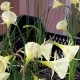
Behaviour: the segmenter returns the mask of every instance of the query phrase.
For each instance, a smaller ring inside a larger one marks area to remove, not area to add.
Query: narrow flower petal
[[[0,9],[6,11],[10,10],[10,2],[6,1],[2,3],[0,7],[2,8]]]
[[[50,60],[52,48],[53,44],[51,43],[43,43],[40,47],[39,53],[37,54],[42,54],[45,58],[48,62]]]
[[[60,20],[56,26],[56,29],[66,31],[67,29],[67,21],[65,20],[61,20],[61,22]]]
[[[38,62],[47,66],[57,73],[58,75],[61,79],[65,78],[66,75],[68,70],[69,65],[69,61],[68,58],[63,58],[53,61],[40,61]]]
[[[79,3],[79,0],[70,0],[71,4],[75,4]]]
[[[77,45],[72,46],[70,45],[63,45],[56,42],[52,42],[57,46],[63,51],[63,55],[68,58],[69,58],[69,62],[70,60],[71,62],[72,58],[73,60],[78,51],[79,50],[79,46]]]
[[[53,1],[53,6],[52,7],[53,9],[58,7],[61,6],[65,6],[65,4],[63,4],[56,0]]]

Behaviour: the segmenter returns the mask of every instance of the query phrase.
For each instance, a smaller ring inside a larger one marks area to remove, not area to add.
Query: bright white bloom
[[[14,56],[11,55],[9,56],[5,56],[7,57],[0,56],[0,73],[6,72],[5,71],[7,67],[8,62],[9,64],[9,60]]]
[[[2,19],[7,25],[14,24],[15,21],[16,23],[17,18],[16,14],[14,12],[10,11],[5,11],[4,13],[3,11],[1,18],[2,16]]]
[[[69,64],[69,60],[67,58],[63,58],[53,61],[40,61],[38,62],[47,66],[52,69],[52,73],[53,72],[55,71],[61,79],[65,78],[66,75],[68,70]]]
[[[38,55],[38,51],[40,47],[40,45],[34,42],[28,42],[25,46],[25,54],[27,57],[32,55],[35,59]]]
[[[10,10],[10,2],[6,1],[2,3],[0,7],[2,8],[0,9],[6,11]]]
[[[65,20],[61,20],[61,22],[60,20],[56,26],[56,29],[66,31],[67,29],[67,21]]]
[[[27,56],[26,61],[27,63],[31,60],[37,57],[38,57],[38,52],[40,48],[40,45],[34,42],[28,42],[25,46],[25,55]]]
[[[74,58],[77,53],[79,49],[79,45],[73,45],[75,46],[67,45],[63,45],[56,42],[53,42],[53,44],[59,47],[63,52],[64,57],[67,57],[69,60],[70,62],[73,58],[74,60]]]
[[[43,55],[46,60],[49,61],[50,60],[52,48],[53,44],[51,43],[43,43],[40,47],[39,54]]]
[[[54,0],[53,3],[52,7],[53,9],[59,7],[59,6],[63,6],[65,5],[61,3],[57,0]]]
[[[51,52],[53,44],[51,43],[44,43],[41,45],[38,44],[34,42],[28,42],[25,46],[25,54],[27,57],[26,56],[26,61],[27,63],[31,60],[37,57],[39,58],[40,57],[43,55],[45,59],[49,61],[51,56]]]
[[[75,4],[79,3],[79,0],[70,0],[71,4]]]
[[[8,76],[9,78],[10,73],[4,72],[2,73],[0,73],[0,80],[7,80]]]

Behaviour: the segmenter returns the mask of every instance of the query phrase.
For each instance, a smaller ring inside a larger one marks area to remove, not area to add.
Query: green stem
[[[25,46],[25,41],[23,36],[20,30],[18,25],[16,25],[22,38],[23,39],[23,43]]]

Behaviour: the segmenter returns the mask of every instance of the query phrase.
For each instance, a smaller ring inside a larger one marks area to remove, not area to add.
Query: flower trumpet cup
[[[2,3],[0,7],[1,9],[1,10],[5,11],[9,11],[11,7],[10,6],[10,2],[6,1]]]
[[[9,56],[5,56],[7,57],[0,56],[0,73],[5,72],[5,71],[7,67],[7,63],[8,65],[9,61],[13,56],[11,55]]]
[[[53,61],[40,61],[38,62],[52,69],[52,73],[53,72],[55,71],[62,80],[66,75],[68,70],[69,63],[69,59],[67,58],[63,58]]]
[[[38,53],[39,48],[40,50],[40,45],[34,42],[28,42],[25,46],[25,55],[27,56],[26,59],[26,64],[30,63],[28,62],[35,58],[39,56]]]
[[[44,43],[40,46],[40,50],[38,51],[38,55],[39,54],[43,55],[46,60],[49,61],[50,60],[52,48],[53,44],[51,43]]]
[[[7,24],[7,27],[11,26],[10,25],[10,24],[14,24],[16,22],[17,18],[16,14],[14,12],[10,11],[5,11],[4,13],[3,11],[1,18],[2,16],[2,20],[5,21],[3,22]]]
[[[52,7],[53,9],[58,7],[60,6],[64,6],[66,5],[61,3],[57,0],[54,0],[53,3]]]
[[[38,44],[34,42],[28,42],[25,46],[25,55],[27,56],[26,59],[26,61],[27,65],[29,61],[35,58],[41,58],[39,57],[44,56],[45,59],[49,61],[51,56],[51,52],[53,44],[51,43],[44,43],[41,45]]]
[[[67,31],[67,21],[66,20],[62,20],[58,22],[56,26],[56,29],[60,30]]]
[[[79,45],[73,45],[75,46],[67,45],[63,45],[56,42],[53,42],[53,44],[59,47],[63,52],[64,57],[70,58],[69,59],[70,62],[73,58],[74,60],[74,58],[77,53],[79,49]]]
[[[8,76],[9,78],[10,73],[4,72],[5,73],[0,73],[0,80],[7,80]]]

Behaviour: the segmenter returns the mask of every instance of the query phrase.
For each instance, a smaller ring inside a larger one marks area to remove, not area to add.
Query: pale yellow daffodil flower
[[[39,53],[37,53],[43,55],[46,60],[49,61],[50,60],[52,48],[53,44],[51,43],[43,43],[40,47]]]
[[[67,26],[68,24],[66,20],[62,20],[58,22],[56,26],[57,31],[58,30],[62,30],[66,32],[69,37],[70,39],[71,37],[70,44],[74,43],[73,42],[73,39],[71,35],[67,29]]]
[[[73,45],[75,46],[67,45],[63,45],[56,42],[53,42],[53,44],[59,47],[63,52],[64,57],[67,57],[69,60],[70,62],[73,58],[74,60],[74,58],[77,53],[79,49],[79,45]]]
[[[62,58],[54,61],[39,61],[39,63],[43,64],[48,67],[52,69],[52,73],[54,73],[54,70],[56,72],[61,79],[65,78],[66,75],[68,70],[69,64],[69,60],[66,58]]]
[[[10,6],[10,2],[6,1],[2,3],[0,7],[1,9],[1,10],[5,11],[9,11],[11,7]]]
[[[70,0],[71,5],[72,4],[76,4],[79,3],[79,0]]]
[[[8,76],[9,78],[10,73],[4,72],[2,73],[0,73],[0,80],[7,80]]]
[[[25,46],[25,55],[27,56],[26,59],[27,65],[29,61],[35,58],[41,58],[39,57],[44,56],[45,59],[49,61],[51,56],[51,52],[53,44],[52,43],[48,43],[44,44],[44,43],[41,45],[37,44],[39,43],[32,42],[28,42]]]
[[[67,21],[66,20],[62,20],[58,22],[56,26],[56,29],[59,30],[67,31]]]
[[[16,14],[14,12],[10,11],[5,11],[4,13],[3,11],[1,18],[2,16],[2,21],[3,19],[4,23],[6,23],[9,28],[10,24],[14,24],[16,22],[17,18]]]
[[[40,45],[34,42],[27,42],[29,43],[25,44],[25,55],[27,56],[26,60],[26,64],[28,64],[29,61],[39,56],[38,54],[39,48],[40,50]]]
[[[65,6],[65,4],[61,3],[57,0],[54,0],[53,3],[52,7],[53,9],[58,7],[61,6]]]
[[[0,56],[0,73],[6,72],[4,71],[6,70],[8,63],[9,65],[9,60],[14,56],[11,55],[9,56],[5,56],[7,57]]]

